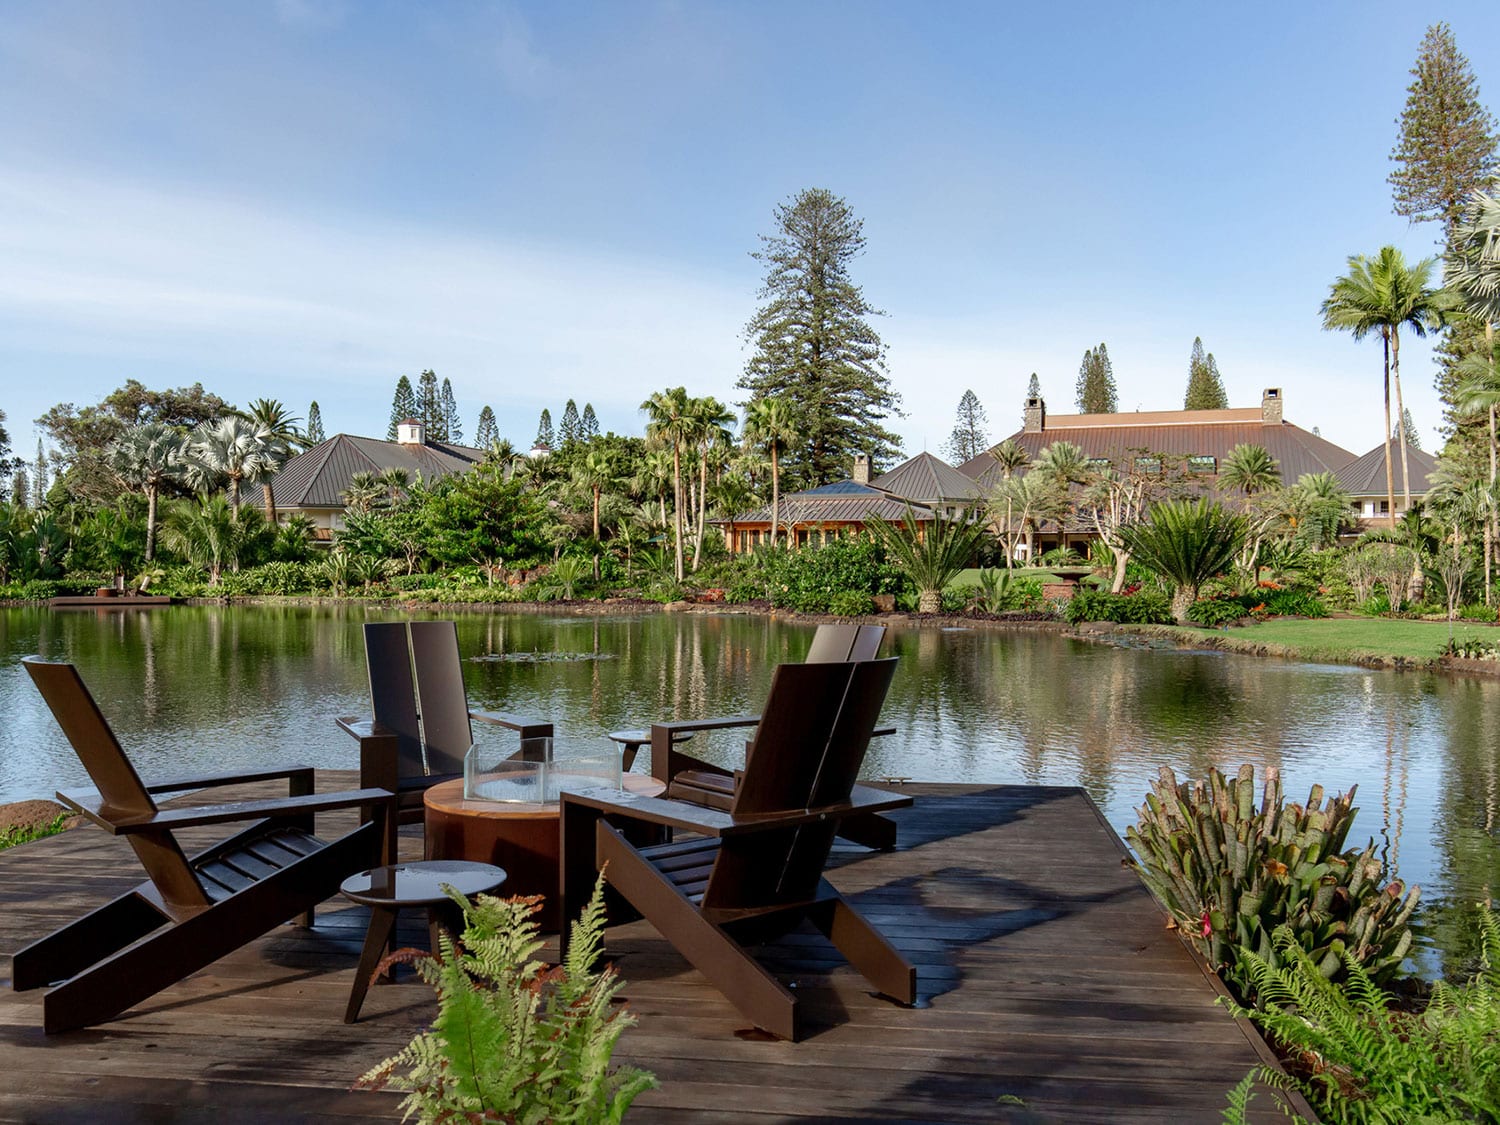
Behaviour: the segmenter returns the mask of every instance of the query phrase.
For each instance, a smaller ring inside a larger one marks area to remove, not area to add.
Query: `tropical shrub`
[[[1461,620],[1494,623],[1497,619],[1497,610],[1493,605],[1473,604],[1461,607],[1457,615]]]
[[[1440,652],[1441,656],[1454,657],[1475,660],[1500,660],[1500,642],[1482,640],[1474,638],[1450,638]]]
[[[1209,598],[1196,601],[1189,608],[1187,614],[1188,621],[1202,626],[1215,628],[1235,622],[1246,615],[1247,609],[1239,598]]]
[[[1262,1027],[1281,1047],[1293,1080],[1323,1120],[1334,1123],[1489,1122],[1500,1120],[1500,978],[1494,960],[1500,953],[1500,921],[1491,909],[1479,914],[1482,954],[1479,971],[1467,982],[1453,985],[1438,981],[1425,1011],[1411,1012],[1395,1008],[1365,966],[1346,950],[1343,955],[1344,980],[1333,984],[1287,926],[1276,929],[1271,942],[1281,961],[1275,964],[1250,952],[1244,955],[1244,971],[1260,1000],[1256,1008],[1229,1007]],[[1277,1072],[1258,1068],[1236,1089],[1240,1102],[1225,1121],[1244,1122],[1250,1084],[1258,1080],[1282,1088],[1288,1080]]]
[[[980,570],[978,576],[979,586],[978,603],[981,610],[992,614],[1021,611],[1035,611],[1043,608],[1045,602],[1042,581],[1034,576],[1016,577],[1011,571],[1002,569]]]
[[[835,592],[829,599],[829,613],[840,616],[865,616],[874,612],[874,601],[871,595],[862,591],[846,591]]]
[[[1327,607],[1315,592],[1298,588],[1261,590],[1245,596],[1245,600],[1255,599],[1257,603],[1264,606],[1264,612],[1271,616],[1297,616],[1309,618],[1321,618],[1329,616]]]
[[[1128,594],[1113,594],[1102,591],[1080,590],[1068,603],[1065,612],[1066,620],[1074,624],[1089,621],[1104,621],[1133,624],[1170,624],[1173,619],[1169,602],[1165,596],[1156,592],[1143,590]]]
[[[906,518],[900,524],[873,518],[868,525],[877,542],[884,546],[891,560],[917,589],[919,613],[934,613],[943,608],[943,589],[956,575],[969,566],[980,547],[989,537],[986,524],[936,517],[921,528],[909,508]]]
[[[1390,879],[1372,841],[1363,851],[1341,850],[1357,809],[1353,805],[1354,788],[1325,802],[1322,786],[1314,786],[1305,805],[1284,803],[1278,771],[1268,767],[1260,807],[1254,805],[1254,768],[1247,763],[1232,782],[1212,768],[1207,781],[1178,782],[1172,771],[1164,766],[1126,836],[1137,858],[1137,870],[1182,932],[1214,968],[1240,987],[1247,998],[1254,995],[1256,981],[1241,970],[1241,954],[1250,952],[1275,969],[1288,961],[1271,937],[1283,925],[1324,975],[1335,978],[1346,973],[1346,955],[1380,983],[1395,975],[1413,940],[1407,924],[1420,896],[1418,889]]]
[[[1179,623],[1186,623],[1188,609],[1198,598],[1199,588],[1211,578],[1229,569],[1244,539],[1246,526],[1244,518],[1208,500],[1158,502],[1152,506],[1144,522],[1120,528],[1120,538],[1133,559],[1171,584],[1174,589],[1171,605],[1172,617]]]
[[[533,957],[543,946],[535,916],[542,904],[539,897],[498,898],[480,894],[472,904],[455,892],[449,892],[464,913],[464,928],[459,943],[444,931],[440,938],[440,956],[404,950],[387,959],[414,961],[419,974],[436,992],[440,1009],[430,1028],[418,1034],[404,1049],[363,1075],[357,1085],[411,1091],[399,1106],[407,1117],[418,1115],[422,1121],[575,1122],[619,1122],[637,1095],[658,1085],[652,1074],[629,1066],[610,1070],[610,1059],[620,1035],[635,1022],[627,1010],[611,1005],[622,985],[613,968],[598,969],[604,919],[602,874],[580,919],[573,926],[566,960],[552,971]]]
[[[838,538],[818,547],[782,548],[755,552],[754,562],[759,574],[758,592],[752,597],[768,597],[773,605],[810,613],[828,612],[833,595],[842,591],[856,591],[872,595],[897,592],[905,585],[900,572],[886,562],[885,552],[875,544],[863,538]],[[757,580],[748,579],[732,588],[732,594],[742,594]],[[751,600],[740,596],[737,600]]]

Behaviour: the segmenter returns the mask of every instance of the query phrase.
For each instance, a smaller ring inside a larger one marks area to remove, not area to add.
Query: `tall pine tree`
[[[987,414],[972,389],[966,389],[958,405],[955,424],[945,449],[956,465],[973,459],[986,450],[990,444],[987,429]]]
[[[1205,355],[1200,337],[1195,337],[1190,357],[1189,376],[1184,403],[1184,410],[1200,410],[1223,409],[1228,408],[1228,397],[1211,354]]]
[[[554,447],[554,430],[549,408],[543,408],[539,417],[538,430],[533,445],[546,447],[550,449]]]
[[[1096,348],[1087,350],[1082,361],[1076,385],[1076,401],[1078,410],[1083,414],[1117,413],[1117,391],[1106,346],[1102,343]]]
[[[444,435],[440,440],[455,443],[462,443],[462,429],[457,406],[449,378],[443,378],[440,395],[440,406],[443,417],[443,427]]]
[[[557,434],[561,447],[565,448],[581,438],[579,413],[574,400],[570,398],[565,405],[558,428]]]
[[[480,412],[476,429],[475,438],[476,447],[487,450],[499,441],[498,427],[494,413],[490,405],[485,405]]]
[[[749,392],[749,402],[786,395],[800,407],[800,441],[788,451],[787,468],[804,485],[815,485],[846,477],[855,454],[864,453],[877,465],[896,456],[901,440],[881,422],[899,410],[899,397],[889,384],[885,345],[867,318],[884,315],[870,304],[850,276],[850,265],[865,249],[863,225],[844,200],[824,189],[805,189],[774,211],[776,233],[761,237],[762,248],[751,255],[767,269],[758,297],[765,302],[748,323],[744,334],[755,349],[737,386]]]
[[[1039,398],[1041,395],[1041,389],[1038,374],[1033,372],[1030,377],[1027,388],[1026,395],[1027,399]]]
[[[48,461],[41,438],[38,438],[35,459],[32,471],[33,481],[34,506],[39,509],[45,504],[49,487],[49,470]]]
[[[420,420],[418,402],[408,376],[403,375],[397,380],[386,440],[395,441],[397,437],[398,427],[402,422],[409,420]]]
[[[1409,406],[1402,409],[1406,436],[1406,443],[1409,449],[1421,450],[1420,439],[1413,420]],[[1393,426],[1392,440],[1397,440],[1400,436],[1398,430]]]
[[[1454,35],[1446,22],[1429,27],[1423,40],[1399,124],[1401,134],[1389,158],[1399,166],[1387,177],[1393,189],[1395,213],[1420,221],[1437,219],[1443,222],[1445,243],[1469,194],[1499,170],[1495,119],[1480,102],[1478,84],[1464,55],[1458,51]]]
[[[439,385],[434,370],[428,369],[423,371],[419,377],[416,394],[416,417],[424,425],[426,441],[446,441],[446,417],[443,407]]]
[[[311,404],[308,412],[305,437],[309,446],[322,442],[325,438],[324,429],[319,404],[315,399]]]
[[[594,409],[590,403],[586,403],[581,416],[580,423],[581,437],[586,441],[598,436],[600,432],[599,424]]]

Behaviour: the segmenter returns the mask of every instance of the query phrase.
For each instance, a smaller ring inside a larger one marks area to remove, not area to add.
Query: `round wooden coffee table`
[[[425,856],[430,860],[469,860],[501,866],[507,872],[506,895],[540,895],[546,899],[538,918],[542,929],[555,932],[559,924],[557,905],[560,853],[560,803],[504,802],[464,799],[462,778],[433,786],[425,791]],[[623,774],[622,785],[631,792],[651,796],[662,793],[663,783],[646,775]]]

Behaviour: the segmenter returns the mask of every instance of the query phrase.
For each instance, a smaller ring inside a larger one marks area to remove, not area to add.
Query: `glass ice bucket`
[[[464,763],[464,799],[520,803],[550,803],[558,800],[562,792],[604,787],[621,789],[621,748],[610,744],[598,749],[557,748],[552,738],[537,738],[524,741],[522,757],[514,759],[506,756],[502,747],[485,747],[476,743],[466,753]]]

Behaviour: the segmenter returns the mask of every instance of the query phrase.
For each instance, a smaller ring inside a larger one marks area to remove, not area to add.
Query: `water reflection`
[[[952,781],[1082,784],[1122,833],[1160,766],[1199,776],[1212,764],[1232,770],[1242,761],[1282,767],[1287,793],[1300,801],[1312,783],[1361,789],[1354,839],[1374,838],[1402,875],[1424,887],[1423,942],[1460,958],[1471,951],[1451,907],[1488,897],[1496,880],[1500,790],[1500,684],[1483,680],[1260,660],[1218,653],[1103,647],[1046,633],[896,628],[886,645],[902,661],[884,717],[900,731],[872,746],[866,773]],[[384,609],[191,607],[106,613],[0,610],[0,801],[40,795],[83,781],[82,772],[16,661],[29,652],[77,662],[125,745],[149,773],[173,774],[301,760],[322,767],[354,767],[355,749],[331,719],[367,711],[361,623],[396,616]],[[765,617],[645,615],[601,618],[511,613],[457,614],[464,655],[601,653],[612,660],[466,661],[469,697],[476,706],[552,717],[564,738],[587,740],[658,717],[693,717],[758,710],[775,662],[801,658],[812,631]],[[700,735],[694,751],[730,764],[741,751],[739,737]]]

